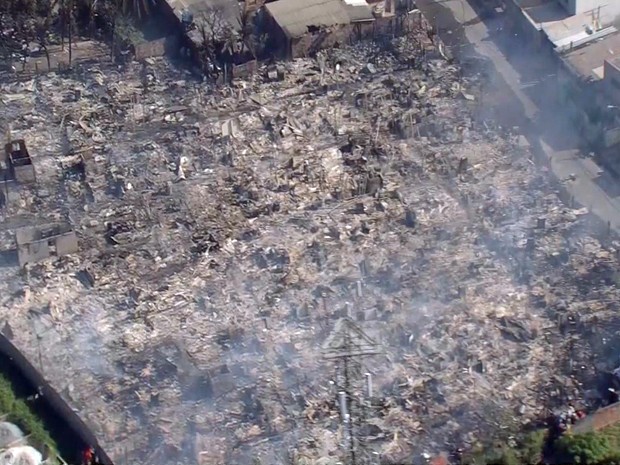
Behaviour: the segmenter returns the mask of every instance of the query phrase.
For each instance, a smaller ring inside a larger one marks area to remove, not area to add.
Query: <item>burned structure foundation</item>
[[[27,148],[24,139],[12,141],[6,144],[5,148],[6,160],[6,172],[5,179],[10,179],[20,183],[34,183],[36,180],[34,165]]]
[[[16,231],[15,238],[19,265],[23,266],[28,263],[36,262],[51,257],[57,257],[77,252],[79,248],[76,235],[69,225],[63,224],[53,225],[23,228]]]

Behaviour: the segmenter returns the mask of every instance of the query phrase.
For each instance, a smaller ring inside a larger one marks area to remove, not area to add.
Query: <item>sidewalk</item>
[[[494,65],[498,80],[503,82],[506,91],[514,95],[510,107],[502,107],[503,117],[516,119],[532,147],[548,160],[548,165],[553,173],[564,185],[569,194],[577,203],[586,207],[614,230],[620,234],[620,190],[616,187],[620,182],[602,169],[592,160],[583,156],[579,148],[580,141],[577,136],[577,131],[565,116],[559,104],[553,97],[555,93],[552,86],[557,85],[557,80],[553,78],[554,69],[549,69],[543,57],[528,52],[519,59],[518,55],[525,47],[519,49],[517,37],[510,37],[506,31],[497,32],[491,23],[479,20],[476,12],[466,0],[452,0],[437,2],[433,0],[418,0],[417,5],[432,23],[436,25],[442,38],[457,56],[467,56],[472,53],[487,57]],[[536,69],[544,78],[533,89],[531,85],[524,86],[523,82],[531,79],[532,69]],[[514,54],[510,62],[500,47],[503,41],[512,41]],[[562,181],[574,176],[575,181]],[[462,45],[464,40],[472,46]]]

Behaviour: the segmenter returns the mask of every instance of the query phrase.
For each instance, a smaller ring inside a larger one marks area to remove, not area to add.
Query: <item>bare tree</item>
[[[226,17],[225,13],[222,8],[212,7],[201,13],[199,17],[194,19],[194,24],[201,37],[201,50],[200,50],[203,66],[208,75],[217,77],[219,73],[217,65],[221,58],[223,53],[233,53],[236,46],[236,38],[234,29]]]
[[[101,17],[105,25],[105,28],[110,32],[111,38],[111,55],[113,58],[115,51],[118,18],[121,14],[123,10],[123,0],[94,0],[93,3],[96,9],[96,13]]]
[[[61,36],[61,48],[64,52],[64,40],[66,36],[68,38],[69,52],[69,67],[72,63],[73,43],[73,38],[76,28],[76,12],[75,8],[76,4],[74,0],[60,0],[60,5],[59,9]]]
[[[35,19],[38,13],[37,8],[37,2],[33,0],[5,0],[0,2],[0,47],[2,51],[6,56],[7,61],[12,61],[12,57],[16,54],[21,54],[23,62],[24,69],[28,52],[28,45],[35,37]],[[41,0],[42,7],[45,7],[45,0]]]
[[[0,2],[0,12],[9,15],[14,18],[21,15],[27,16],[31,16],[35,14],[37,8],[37,4],[36,0],[4,0]]]
[[[68,0],[60,0],[59,13],[60,32],[61,44],[61,50],[65,51],[64,48],[66,29],[67,12],[68,6]]]
[[[51,30],[51,25],[56,18],[58,12],[57,8],[59,0],[52,0],[47,6],[45,13],[45,16],[37,18],[35,25],[35,35],[39,46],[44,53],[45,53],[48,69],[51,69],[51,62],[48,47],[49,37]]]
[[[240,54],[242,54],[245,50],[247,40],[252,37],[254,30],[253,25],[251,21],[251,14],[247,3],[249,2],[244,2],[243,10],[241,12],[239,20],[240,25],[241,29],[241,47]],[[254,51],[250,50],[252,53]],[[253,57],[256,59],[256,56]]]
[[[20,16],[18,21],[16,23],[16,28],[18,32],[18,36],[22,41],[21,45],[22,65],[22,70],[25,70],[27,61],[29,54],[29,48],[28,44],[33,40],[34,36],[34,24],[35,22],[33,17],[28,17]]]
[[[227,19],[225,14],[222,8],[211,7],[204,11],[203,11],[195,21],[195,23],[200,32],[205,42],[213,49],[217,49],[219,44],[226,42],[234,30]]]
[[[35,26],[37,42],[42,51],[45,53],[47,64],[48,70],[52,69],[51,68],[51,62],[48,47],[48,33],[49,29],[46,25],[45,19],[38,19]]]
[[[99,6],[99,0],[82,0],[78,3],[87,11],[88,19],[88,27],[90,38],[94,37],[95,33],[95,19]]]
[[[111,0],[114,1],[120,1],[122,8],[123,13],[127,15],[131,14],[132,15],[139,19],[143,19],[150,14],[150,7],[149,0]]]
[[[68,27],[68,32],[69,54],[69,67],[72,63],[73,41],[73,36],[75,29],[75,12],[74,7],[75,5],[74,0],[67,0],[67,6],[65,9],[66,19],[66,23]]]
[[[268,35],[265,33],[253,32],[252,34],[248,35],[244,41],[244,45],[245,44],[255,60],[256,60],[263,54],[268,42]]]

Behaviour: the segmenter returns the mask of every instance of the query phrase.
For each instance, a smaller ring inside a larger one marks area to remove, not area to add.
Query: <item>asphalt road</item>
[[[586,207],[614,230],[620,233],[620,180],[600,167],[581,150],[582,142],[569,116],[557,98],[557,80],[553,61],[539,53],[527,50],[521,38],[504,29],[501,16],[481,20],[475,8],[475,0],[417,0],[417,5],[435,26],[440,36],[455,56],[464,59],[472,57],[484,57],[492,63],[494,70],[490,87],[484,94],[484,110],[502,125],[509,127],[519,126],[533,148],[546,162],[544,163],[563,184],[575,203]]]

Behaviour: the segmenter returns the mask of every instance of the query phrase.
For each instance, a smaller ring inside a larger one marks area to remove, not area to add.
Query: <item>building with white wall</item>
[[[575,117],[585,139],[595,144],[608,146],[620,143],[620,0],[508,0],[507,5],[507,28],[526,45],[530,45],[530,53],[545,54],[557,63],[557,96],[565,103],[565,110]]]
[[[595,15],[598,14],[599,9],[606,9],[606,14],[615,15],[620,15],[620,1],[616,0],[557,0],[566,10],[571,15],[576,15],[591,12]]]

